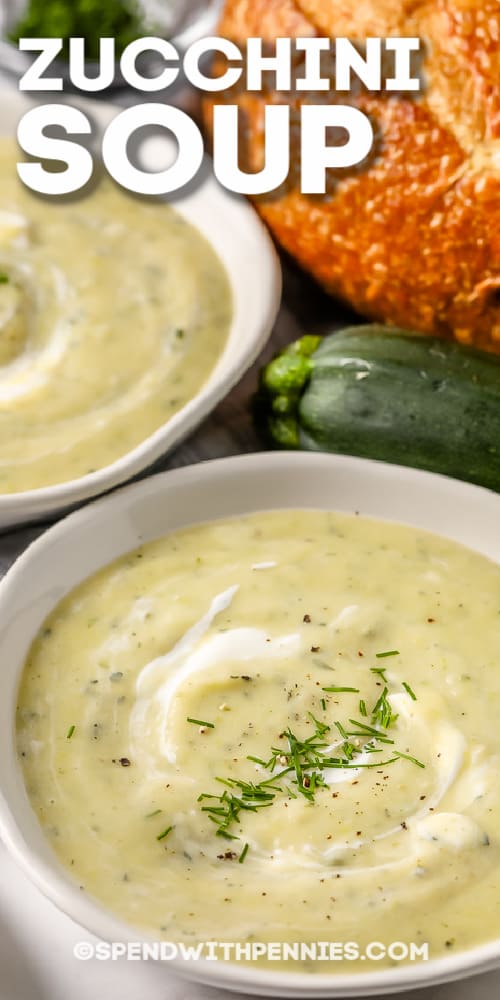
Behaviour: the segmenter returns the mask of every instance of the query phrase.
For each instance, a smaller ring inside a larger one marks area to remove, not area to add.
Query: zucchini
[[[277,448],[317,450],[354,455],[428,470],[476,483],[500,492],[500,357],[460,345],[408,331],[373,324],[353,327],[323,337],[307,335],[285,349],[261,371],[260,388],[254,399],[254,415],[269,444]]]

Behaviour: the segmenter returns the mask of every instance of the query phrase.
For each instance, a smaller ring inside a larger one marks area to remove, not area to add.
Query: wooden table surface
[[[280,347],[306,332],[322,332],[353,322],[359,322],[359,318],[327,296],[288,260],[283,260],[284,278],[284,291],[282,307],[267,347],[252,368],[243,379],[215,410],[185,442],[155,467],[155,472],[210,459],[258,451],[263,447],[253,428],[249,410],[249,400],[256,386],[259,369]],[[43,523],[0,535],[0,578],[29,543],[44,531],[49,524]]]

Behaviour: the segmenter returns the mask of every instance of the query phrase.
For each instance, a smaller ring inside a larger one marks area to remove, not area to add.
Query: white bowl
[[[245,200],[228,193],[215,181],[207,162],[203,181],[188,193],[174,199],[175,208],[204,234],[220,257],[228,274],[232,291],[234,313],[226,346],[213,371],[195,396],[154,433],[125,455],[106,467],[72,481],[21,493],[0,495],[0,529],[51,515],[124,482],[146,469],[173,448],[198,425],[239,380],[254,361],[267,341],[279,308],[281,295],[281,269],[272,241],[257,215]],[[0,93],[0,135],[16,135],[18,123],[31,104],[13,91]],[[170,151],[174,152],[175,144],[166,137],[161,139],[151,137],[143,143],[141,160],[146,170],[164,168]],[[121,109],[96,102],[78,100],[78,105],[94,120],[97,136]]]
[[[350,457],[299,453],[273,453],[219,460],[165,473],[128,487],[67,517],[37,540],[16,563],[0,585],[0,647],[2,651],[2,671],[0,675],[0,835],[17,862],[44,894],[77,922],[105,941],[137,941],[137,930],[117,918],[99,904],[83,895],[53,854],[27,798],[14,744],[16,695],[19,679],[31,642],[55,605],[84,579],[131,549],[188,524],[260,510],[287,507],[337,509],[407,523],[448,537],[500,562],[500,495],[444,477]],[[416,965],[360,974],[312,975],[290,972],[273,972],[208,961],[170,963],[176,972],[196,980],[246,993],[288,997],[345,997],[396,992],[423,985],[455,979],[500,965],[500,939],[477,948]]]
[[[215,34],[217,23],[220,17],[223,0],[181,0],[174,3],[165,4],[165,0],[138,0],[139,9],[144,13],[144,34],[150,27],[155,34],[169,39],[179,52],[183,52],[193,43],[203,37]],[[12,75],[17,81],[25,73],[33,61],[33,54],[20,51],[17,45],[9,40],[9,36],[26,12],[29,0],[5,0],[0,6],[0,65],[3,71]],[[66,89],[72,90],[68,62],[63,59],[57,59],[54,69],[58,72],[53,74],[62,77]],[[175,87],[175,103],[187,104],[189,99],[186,95],[195,91],[184,78],[181,85]],[[106,91],[107,97],[112,89],[128,87],[118,69],[113,84]],[[86,60],[86,69],[91,76],[97,73],[98,63],[91,60]],[[153,53],[148,62],[153,70],[153,76],[156,62],[162,69],[161,60],[155,59]]]

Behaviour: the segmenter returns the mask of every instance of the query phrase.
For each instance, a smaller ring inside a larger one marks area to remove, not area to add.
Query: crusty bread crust
[[[321,35],[361,39],[368,36],[414,35],[423,38],[427,50],[424,64],[425,90],[418,100],[361,93],[355,101],[372,119],[380,133],[377,152],[367,167],[336,179],[325,199],[301,195],[296,175],[281,192],[257,199],[257,207],[280,244],[331,293],[344,299],[367,317],[438,334],[500,352],[500,0],[229,0],[218,32],[240,43],[255,35],[271,41],[280,36]],[[264,101],[283,100],[282,94],[250,95],[238,90],[216,97],[232,103],[237,100],[245,114],[244,139],[252,169],[262,166]],[[209,123],[210,100],[205,106]],[[344,94],[332,97],[343,102]]]

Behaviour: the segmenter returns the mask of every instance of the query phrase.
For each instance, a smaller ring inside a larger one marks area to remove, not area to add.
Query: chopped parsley
[[[86,44],[86,58],[92,60],[98,60],[100,53],[100,38],[105,37],[113,37],[116,41],[117,55],[121,55],[129,43],[148,33],[139,4],[134,0],[106,0],[106,4],[99,0],[30,0],[24,13],[9,36],[10,40],[17,43],[21,37],[36,38],[62,38],[64,45],[64,56],[68,57],[68,45],[70,37],[84,37]]]

